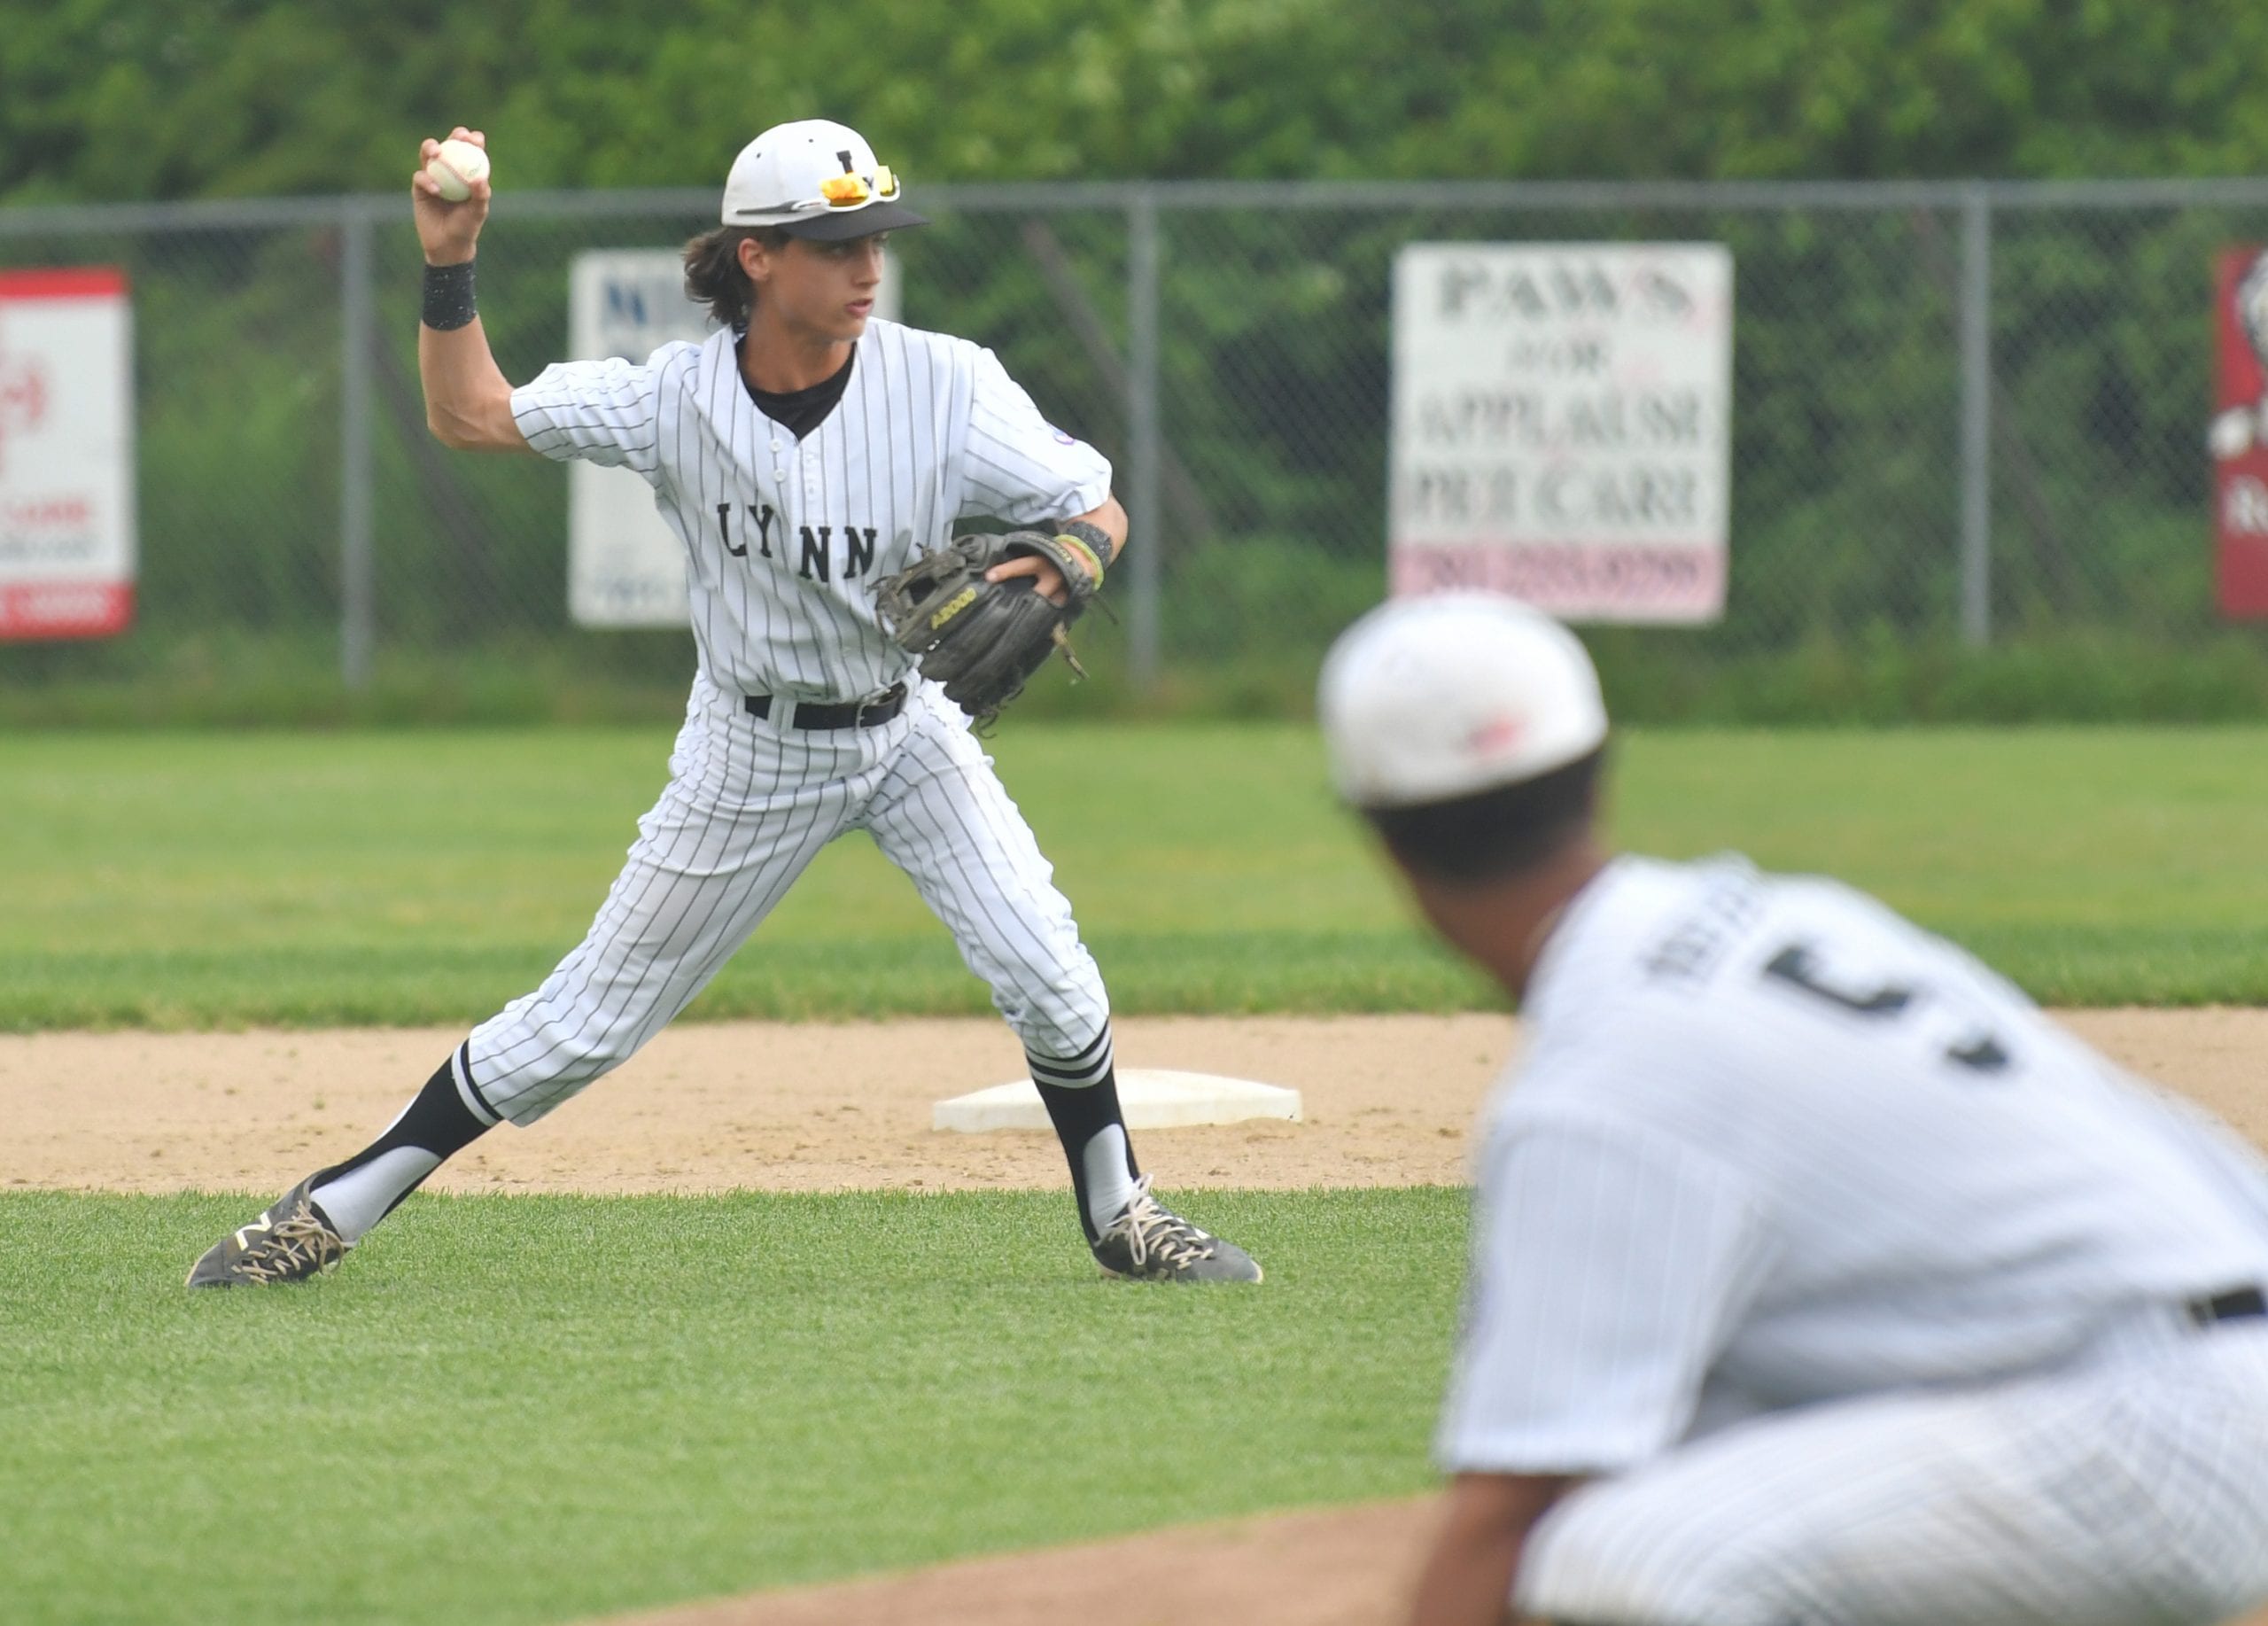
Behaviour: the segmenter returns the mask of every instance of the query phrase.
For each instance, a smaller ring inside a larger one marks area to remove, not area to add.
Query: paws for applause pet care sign
[[[1721,244],[1412,244],[1395,260],[1388,544],[1391,582],[1397,594],[1476,587],[1510,593],[1566,619],[1623,622],[1705,622],[1721,615],[1726,588],[1731,447],[1732,257]]]

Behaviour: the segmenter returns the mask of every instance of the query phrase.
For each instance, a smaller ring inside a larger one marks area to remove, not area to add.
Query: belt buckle
[[[866,714],[872,711],[878,711],[903,698],[903,685],[893,685],[891,689],[872,697],[857,702],[854,705],[852,727],[864,727]]]

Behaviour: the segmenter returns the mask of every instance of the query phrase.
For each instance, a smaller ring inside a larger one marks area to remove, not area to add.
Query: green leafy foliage
[[[617,4],[530,0],[484,11],[245,0],[170,10],[115,0],[0,1],[0,198],[17,202],[398,190],[417,138],[461,119],[490,130],[503,190],[481,263],[485,323],[508,376],[523,380],[564,352],[564,268],[579,249],[682,242],[703,214],[514,215],[528,188],[716,184],[731,152],[764,122],[821,113],[857,121],[920,190],[928,181],[1120,177],[1734,178],[2207,175],[2249,170],[2268,144],[2268,100],[2253,94],[2268,12],[2226,0],[2180,6],[1893,0],[1703,7],[1670,0],[1382,5],[1372,0],[983,0],[958,8],[690,4],[654,18]],[[2019,654],[1961,655],[1956,324],[1961,221],[1947,210],[1428,209],[1167,209],[1161,219],[1166,512],[1137,519],[1160,574],[1164,678],[1152,707],[1296,712],[1327,637],[1382,589],[1392,257],[1410,240],[1709,240],[1729,245],[1737,267],[1730,604],[1720,626],[1601,636],[1608,677],[1630,718],[1835,716],[1826,696],[1864,691],[1863,718],[2219,716],[2257,711],[2268,665],[2259,637],[2214,626],[2202,422],[2210,390],[2204,307],[2215,252],[2268,234],[2256,209],[2002,210],[1993,230],[1992,632]],[[415,368],[416,249],[405,220],[378,231],[373,442],[380,684],[360,697],[337,685],[340,241],[327,226],[6,237],[0,261],[121,263],[136,299],[143,614],[132,637],[82,648],[0,647],[0,716],[381,719],[663,714],[693,661],[682,634],[596,633],[564,625],[565,480],[536,461],[445,454],[425,435]],[[1126,465],[1127,219],[1104,208],[1054,213],[949,211],[902,243],[909,319],[990,344],[1055,418]],[[1124,693],[1118,634],[1096,627],[1098,687],[1024,703],[1078,712]],[[1990,692],[2010,664],[2065,675]]]
[[[416,137],[462,120],[490,131],[522,186],[713,184],[727,155],[760,124],[811,114],[850,118],[917,179],[1324,175],[1708,177],[2243,173],[2268,144],[2256,67],[2268,55],[2268,14],[2234,0],[2163,6],[2016,0],[1860,0],[1826,10],[1789,0],[1743,6],[1619,0],[1574,6],[1526,0],[1449,0],[1412,8],[1371,0],[977,0],[948,8],[864,1],[812,9],[700,0],[658,13],[615,0],[524,0],[471,12],[424,0],[305,6],[257,0],[162,8],[139,0],[13,0],[0,10],[0,197],[139,198],[385,190],[400,183]]]

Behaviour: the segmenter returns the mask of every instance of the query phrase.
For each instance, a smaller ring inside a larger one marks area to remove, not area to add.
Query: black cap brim
[[[782,225],[780,229],[790,236],[813,241],[845,241],[887,231],[928,225],[928,219],[896,203],[876,202],[857,210],[831,212]]]

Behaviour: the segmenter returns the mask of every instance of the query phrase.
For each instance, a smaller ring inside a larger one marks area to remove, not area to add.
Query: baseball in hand
[[[459,203],[469,198],[472,183],[486,178],[490,172],[489,159],[484,148],[464,140],[452,139],[440,142],[438,151],[426,166],[426,174],[434,181],[443,200]]]

